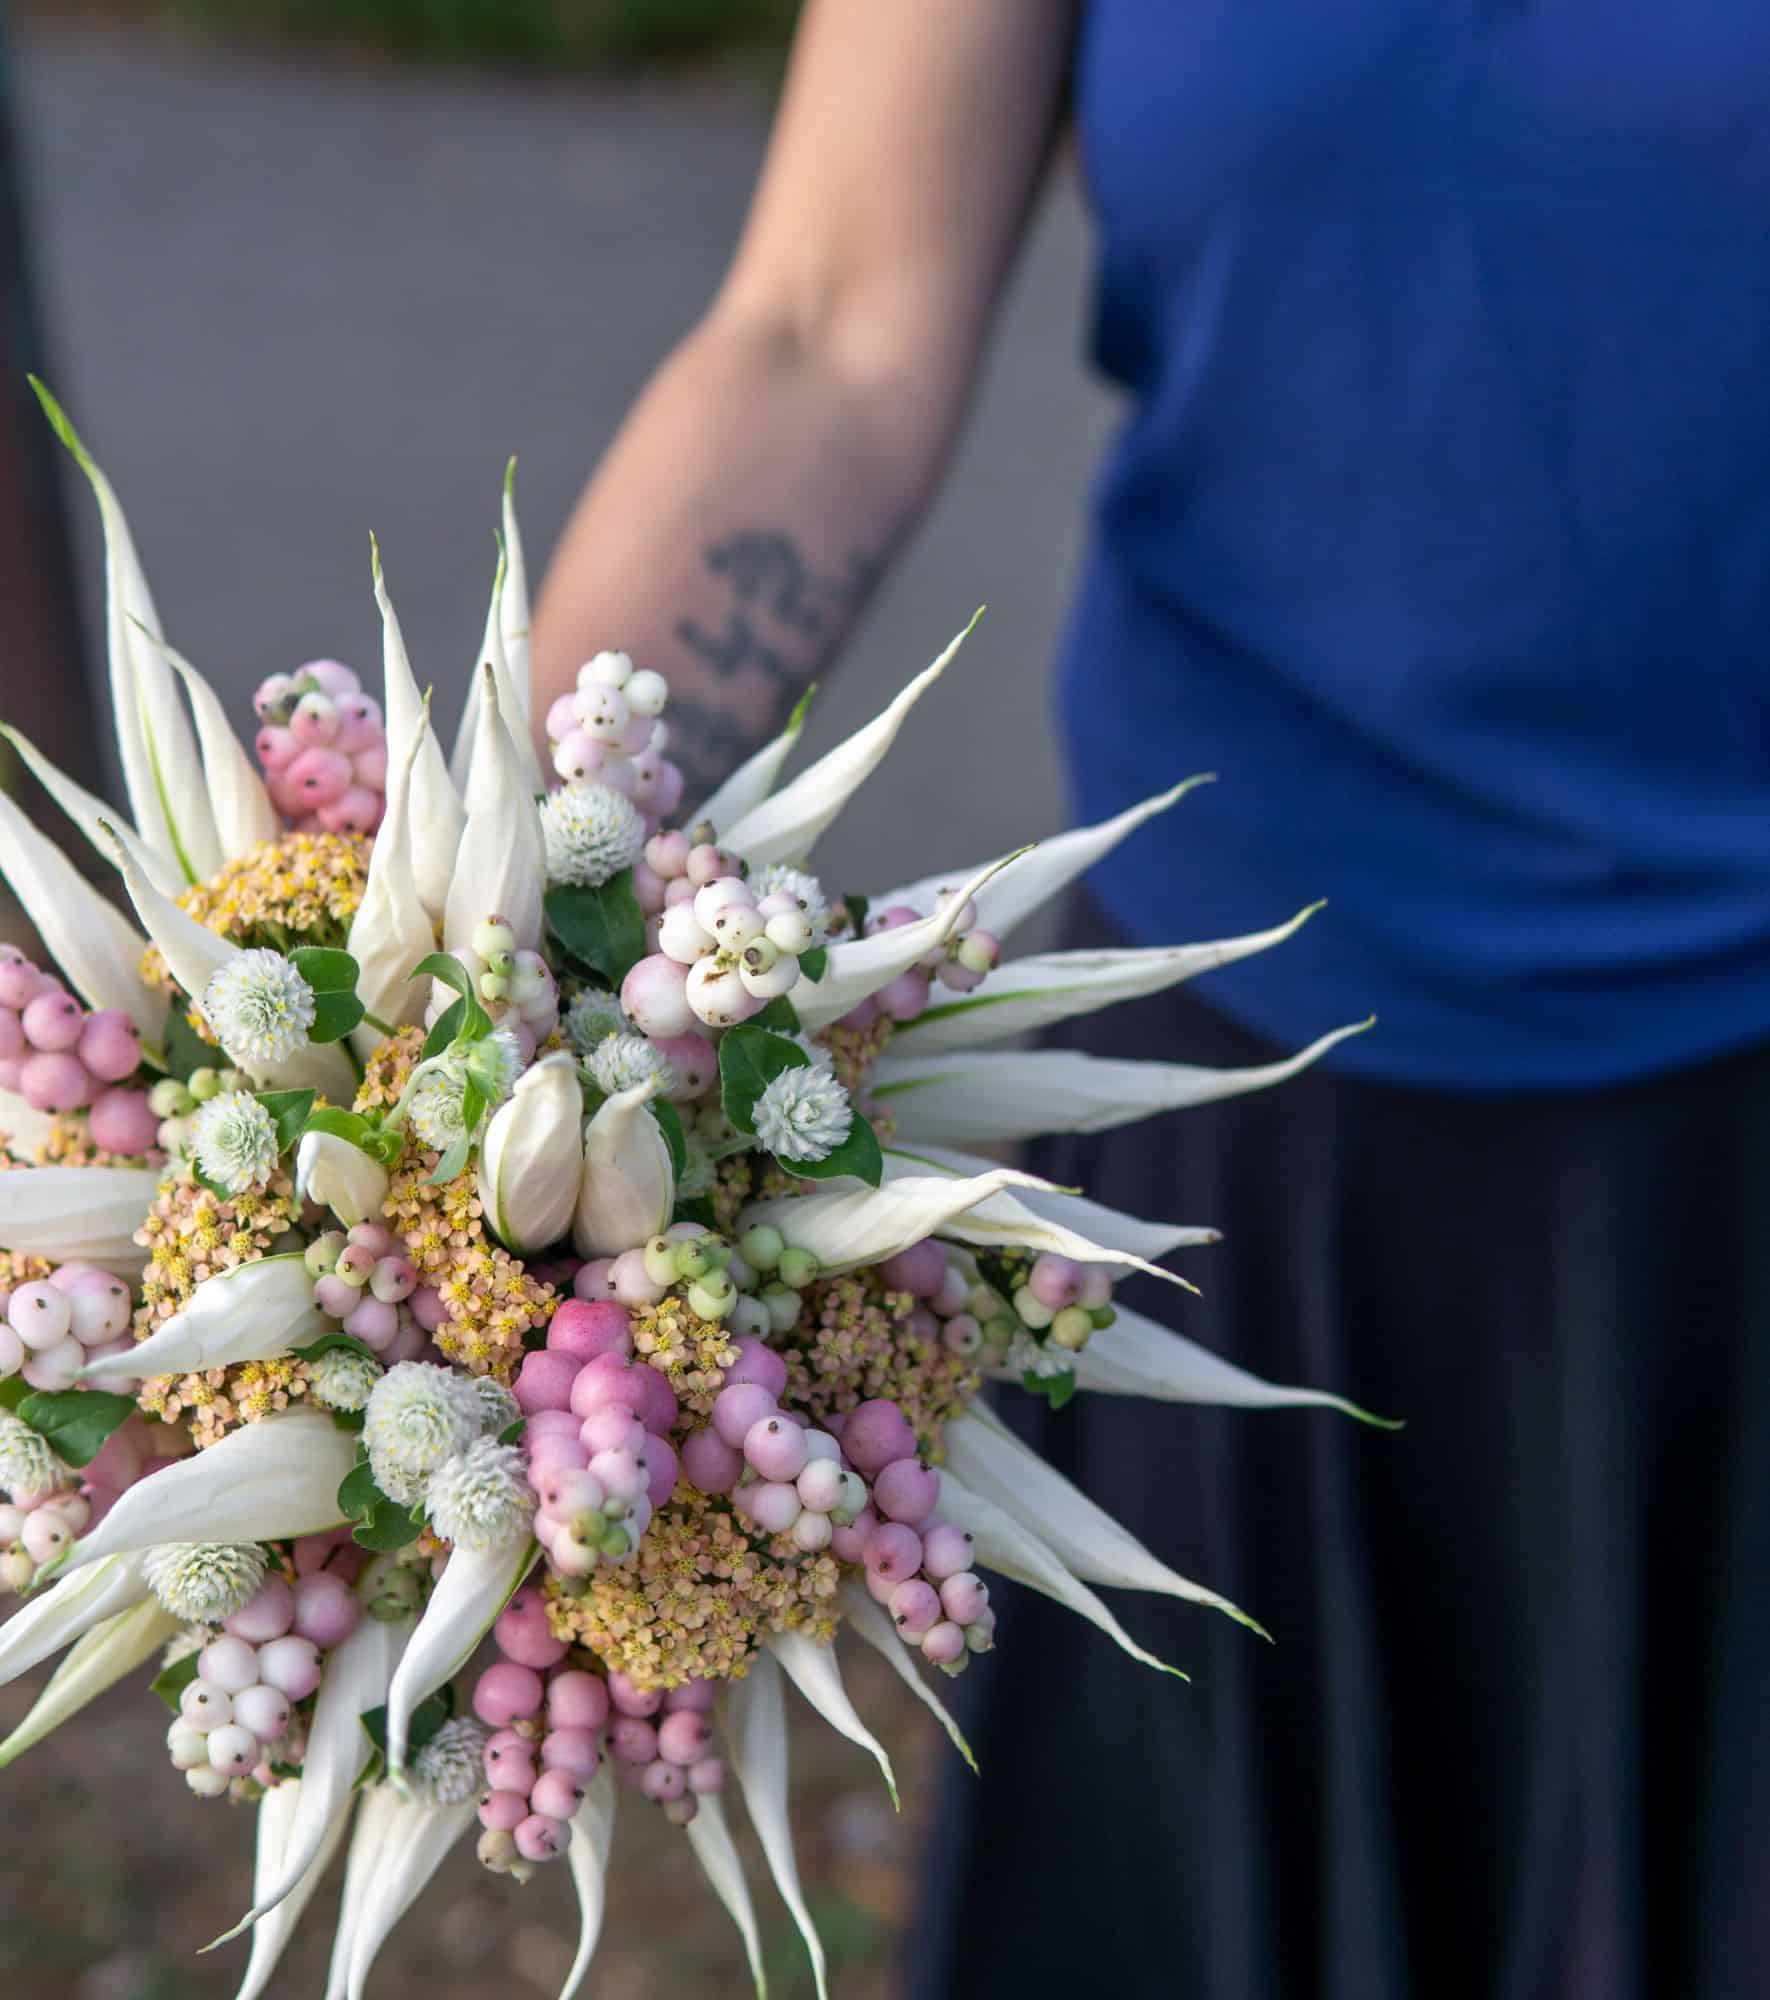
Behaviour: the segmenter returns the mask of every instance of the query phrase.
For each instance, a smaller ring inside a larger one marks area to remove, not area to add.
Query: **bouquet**
[[[563,1859],[583,1905],[573,1993],[594,1950],[619,1785],[679,1825],[760,1973],[757,1923],[725,1810],[737,1789],[824,1987],[789,1830],[784,1683],[893,1774],[842,1684],[843,1645],[876,1648],[967,1750],[936,1689],[994,1641],[989,1572],[1053,1595],[1153,1667],[1092,1586],[1160,1590],[1252,1620],[1160,1562],[1013,1436],[979,1393],[1000,1380],[1061,1405],[1076,1389],[1251,1406],[1338,1400],[1261,1381],[1112,1301],[1129,1269],[1184,1285],[1157,1260],[1212,1233],[1118,1213],[1000,1163],[996,1150],[1046,1129],[1088,1131],[1278,1083],[1340,1037],[1267,1068],[1220,1072],[997,1045],[1280,943],[1300,923],[1204,946],[1001,958],[1016,925],[1188,786],[1035,848],[866,897],[834,894],[811,870],[815,844],[955,656],[956,642],[853,737],[783,783],[801,716],[691,812],[670,758],[667,681],[617,651],[597,655],[546,717],[553,773],[530,747],[523,554],[506,477],[499,568],[461,738],[444,757],[375,557],[385,651],[380,699],[329,659],[262,683],[253,757],[203,677],[166,644],[117,499],[51,397],[38,393],[96,492],[105,528],[110,682],[131,822],[6,733],[66,816],[122,874],[132,924],[1,794],[0,864],[60,972],[5,951],[0,973],[0,1585],[23,1600],[0,1630],[0,1680],[69,1651],[0,1753],[5,1766],[120,1678],[139,1671],[170,1710],[166,1752],[196,1798],[257,1806],[257,1860],[243,1996],[258,1995],[334,1851],[350,1843],[328,1993],[355,1999],[382,1944],[458,1839],[516,1882]]]

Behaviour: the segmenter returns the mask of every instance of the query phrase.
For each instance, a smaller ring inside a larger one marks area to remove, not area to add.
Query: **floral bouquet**
[[[1016,924],[1188,787],[1022,853],[866,897],[833,895],[809,868],[815,844],[957,652],[958,641],[856,735],[783,784],[801,717],[690,813],[670,759],[666,680],[617,652],[593,658],[546,717],[556,788],[530,748],[524,562],[506,479],[500,564],[466,720],[451,760],[441,750],[376,559],[385,653],[380,701],[325,659],[260,686],[255,767],[203,677],[166,644],[118,502],[52,399],[39,393],[97,493],[106,537],[110,682],[132,824],[6,733],[57,804],[123,876],[137,929],[0,793],[0,865],[61,971],[0,955],[0,1582],[24,1600],[0,1630],[0,1681],[72,1647],[0,1754],[6,1765],[121,1677],[142,1670],[171,1712],[166,1749],[196,1797],[257,1804],[257,1864],[243,1997],[259,1994],[335,1849],[350,1840],[328,1995],[358,1997],[378,1950],[449,1848],[472,1831],[484,1866],[520,1881],[563,1857],[583,1905],[573,1993],[596,1944],[618,1781],[679,1826],[760,1971],[757,1923],[725,1814],[732,1779],[824,1985],[789,1832],[784,1683],[892,1772],[842,1685],[839,1639],[880,1651],[966,1750],[926,1671],[953,1676],[993,1643],[988,1571],[1051,1594],[1152,1667],[1091,1586],[1148,1588],[1245,1615],[1165,1567],[1004,1428],[979,1392],[998,1379],[1061,1404],[1077,1389],[1254,1407],[1338,1399],[1264,1383],[1112,1301],[1126,1269],[1184,1284],[1155,1260],[1213,1234],[1118,1213],[1000,1163],[993,1150],[1051,1128],[1086,1132],[1277,1083],[1339,1038],[1271,1067],[1223,1072],[994,1046],[1279,943],[1304,919],[1219,944],[999,959]]]

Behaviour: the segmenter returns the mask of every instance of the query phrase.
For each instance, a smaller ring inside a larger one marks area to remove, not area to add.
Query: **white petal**
[[[1292,936],[1322,904],[1308,906],[1284,924],[1262,932],[1205,944],[1167,948],[1060,952],[1030,957],[1003,965],[971,994],[937,997],[924,1014],[900,1027],[893,1043],[903,1053],[921,1056],[973,1048],[1036,1032],[1066,1018],[1091,1013],[1122,1000],[1145,996],[1276,946]]]
[[[877,1189],[819,1191],[811,1195],[782,1197],[753,1204],[743,1212],[741,1229],[764,1223],[778,1228],[790,1244],[815,1254],[826,1273],[838,1273],[883,1260],[945,1227],[953,1219],[1004,1188],[1029,1184],[1032,1178],[1012,1169],[998,1168],[963,1181],[934,1176],[892,1179]]]
[[[360,1717],[385,1702],[389,1683],[412,1626],[385,1622],[365,1614],[350,1635],[327,1655],[303,1754],[300,1805],[287,1832],[281,1869],[254,1882],[252,1909],[235,1925],[203,1949],[210,1950],[231,1940],[295,1893],[309,1875],[323,1872],[324,1860],[349,1817],[354,1785],[374,1752]],[[374,1588],[374,1565],[358,1584],[359,1597]]]
[[[488,686],[496,689],[496,708],[503,718],[526,792],[531,798],[546,787],[529,734],[527,689],[516,686],[506,654],[503,635],[502,602],[507,576],[507,554],[501,546],[481,645],[469,681],[470,692],[450,764],[450,777],[464,798],[470,819],[473,814],[480,752],[478,747]]]
[[[0,1248],[41,1255],[56,1263],[75,1261],[95,1263],[122,1276],[137,1277],[146,1263],[146,1252],[133,1242],[133,1233],[142,1226],[157,1190],[160,1174],[150,1169],[53,1166],[0,1173]]]
[[[384,709],[390,772],[410,765],[411,775],[406,807],[407,834],[418,895],[433,923],[442,919],[465,817],[428,714],[427,698],[421,698],[408,658],[399,623],[385,586],[378,549],[371,541],[375,595],[384,626]]]
[[[520,717],[525,740],[530,732],[530,601],[523,544],[514,503],[514,479],[517,461],[513,455],[507,463],[502,496],[502,522],[505,575],[500,608],[500,630],[509,679],[517,703],[512,712]]]
[[[1210,774],[1192,777],[1108,820],[1039,843],[1033,861],[1008,880],[994,885],[979,906],[979,923],[1002,940],[1025,918],[1051,899],[1151,817],[1169,808],[1189,791],[1213,780]],[[870,899],[876,908],[902,903],[915,908],[931,908],[940,890],[963,879],[974,869],[951,869]]]
[[[93,460],[54,398],[39,384],[34,384],[53,427],[91,483],[100,508],[104,539],[111,697],[130,809],[145,840],[160,853],[176,860],[189,883],[209,880],[225,859],[204,787],[201,767],[172,672],[150,647],[139,625],[158,636],[160,623],[121,507],[108,480]]]
[[[152,1600],[118,1612],[86,1632],[60,1664],[30,1711],[0,1746],[1,1770],[154,1654],[179,1630],[179,1621]]]
[[[210,1276],[195,1287],[185,1305],[128,1354],[105,1356],[88,1364],[82,1373],[144,1378],[192,1373],[278,1357],[319,1338],[332,1324],[314,1302],[314,1283],[300,1252],[263,1257]]]
[[[811,688],[800,698],[782,731],[738,767],[696,812],[684,816],[682,823],[686,828],[710,820],[717,833],[742,819],[772,793],[783,765],[798,741],[815,688]]]
[[[1299,1073],[1339,1043],[1369,1027],[1367,1021],[1331,1032],[1288,1059],[1262,1066],[1232,1069],[1095,1057],[1067,1050],[968,1053],[948,1058],[882,1057],[869,1080],[872,1093],[896,1117],[897,1137],[906,1143],[1004,1141],[1060,1132],[1099,1132],[1162,1112],[1194,1107],[1266,1088]]]
[[[343,1902],[331,1961],[326,2000],[361,2000],[376,1954],[476,1815],[474,1798],[441,1807],[406,1801],[389,1785],[369,1787],[360,1804],[349,1854]]]
[[[409,978],[412,968],[435,949],[435,930],[420,891],[410,812],[417,764],[426,747],[436,748],[428,726],[428,697],[420,707],[420,724],[398,766],[390,763],[386,810],[371,850],[363,898],[349,930],[347,948],[360,966],[355,991],[367,1012],[395,1027],[422,1021],[431,982]],[[353,1033],[352,1044],[365,1061],[383,1038],[381,1030],[364,1021]]]
[[[190,885],[174,858],[155,849],[119,813],[64,774],[18,730],[0,722],[0,737],[9,743],[45,791],[76,825],[108,864],[116,860],[116,841],[121,839],[152,883],[168,896],[176,896]]]
[[[674,1206],[674,1171],[668,1144],[647,1105],[659,1089],[656,1076],[606,1098],[586,1127],[582,1174],[572,1228],[574,1248],[582,1258],[613,1256],[639,1246],[667,1225]]]
[[[30,1162],[48,1141],[56,1122],[53,1115],[35,1111],[21,1095],[0,1089],[0,1133],[3,1137],[5,1152],[15,1159]]]
[[[1267,1638],[1265,1629],[1226,1598],[1177,1574],[1159,1561],[1110,1516],[1012,1434],[981,1404],[945,1428],[946,1466],[974,1492],[991,1501],[1047,1545],[1072,1574],[1087,1583],[1162,1593],[1219,1610]]]
[[[743,814],[724,833],[723,844],[742,856],[753,870],[772,863],[802,861],[848,799],[880,764],[915,702],[941,675],[981,615],[980,611],[962,633],[875,718],[807,769],[783,789]]]
[[[793,1846],[788,1809],[788,1746],[781,1672],[773,1657],[764,1651],[755,1656],[748,1675],[730,1684],[724,1707],[725,1740],[728,1757],[741,1786],[752,1823],[778,1889],[804,1941],[811,1960],[818,2000],[828,2000],[825,1956],[801,1888]]]
[[[824,976],[815,983],[802,977],[791,993],[804,1032],[814,1033],[840,1019],[848,1011],[947,942],[964,913],[968,901],[996,874],[1021,856],[988,865],[967,881],[947,906],[914,923],[830,946]]]
[[[387,1699],[386,1745],[389,1776],[397,1781],[403,1775],[411,1717],[419,1704],[461,1669],[536,1560],[538,1548],[526,1531],[488,1552],[455,1547],[443,1569],[392,1680]]]
[[[905,1644],[885,1611],[858,1579],[851,1577],[840,1586],[839,1594],[847,1628],[881,1655],[923,1704],[929,1708],[974,1773],[978,1768],[974,1754],[955,1721],[917,1666],[920,1651]]]
[[[222,703],[201,673],[179,653],[151,635],[138,633],[139,640],[161,656],[182,680],[192,708],[202,755],[203,777],[224,862],[236,860],[260,844],[277,841],[285,829],[263,781],[231,725]]]
[[[539,949],[542,929],[542,898],[546,880],[545,850],[539,812],[517,748],[502,720],[489,668],[482,670],[482,699],[467,795],[467,821],[447,898],[443,942],[449,951],[469,946],[475,926],[493,914],[500,915],[515,933],[518,949]]]
[[[974,1493],[950,1471],[940,1470],[940,1517],[973,1535],[979,1564],[1038,1590],[1082,1615],[1113,1639],[1128,1655],[1159,1671],[1187,1678],[1133,1641],[1107,1607],[1086,1585],[1078,1580],[1045,1542],[986,1498]]]
[[[872,1755],[878,1764],[896,1809],[902,1809],[891,1761],[876,1737],[866,1728],[845,1689],[832,1645],[816,1643],[801,1632],[786,1631],[769,1636],[764,1642],[810,1704],[832,1728]]]
[[[267,1988],[286,1947],[333,1857],[349,1822],[352,1797],[347,1791],[343,1803],[325,1825],[319,1849],[286,1894],[276,1899],[274,1907],[255,1925],[247,1968],[234,2000],[258,2000]],[[301,1809],[304,1780],[284,1779],[264,1795],[259,1805],[254,1881],[254,1899],[262,1898],[287,1870]]]
[[[348,1140],[329,1132],[310,1130],[301,1135],[296,1154],[296,1186],[298,1198],[329,1209],[348,1229],[381,1216],[390,1181],[388,1170]]]
[[[541,1057],[519,1076],[510,1098],[493,1114],[481,1141],[477,1185],[485,1219],[505,1246],[520,1255],[536,1254],[564,1237],[571,1226],[580,1191],[585,1153],[583,1103],[575,1056],[558,1049]]]
[[[586,1787],[584,1798],[572,1822],[567,1859],[580,1906],[580,1935],[574,1959],[561,1990],[560,2000],[573,2000],[587,1974],[598,1941],[606,1907],[606,1873],[613,1840],[616,1800],[612,1763],[605,1756]]]
[[[239,1427],[208,1448],[164,1467],[125,1491],[94,1530],[72,1545],[61,1560],[64,1568],[72,1571],[112,1554],[145,1549],[163,1541],[243,1542],[290,1538],[335,1527],[343,1519],[336,1489],[355,1462],[355,1439],[321,1414],[292,1411]]]
[[[1326,1407],[1381,1428],[1400,1428],[1397,1423],[1374,1415],[1339,1396],[1314,1389],[1271,1384],[1138,1313],[1120,1308],[1114,1321],[1074,1357],[1078,1387],[1099,1392],[1144,1396],[1150,1399],[1244,1408]]]
[[[684,1831],[714,1891],[740,1931],[758,2000],[766,1994],[766,1981],[760,1933],[742,1862],[731,1834],[719,1793],[700,1795],[696,1815]],[[560,2000],[568,2000],[573,1989],[568,1987]]]
[[[79,1571],[34,1594],[0,1626],[0,1686],[26,1672],[103,1621],[142,1601],[150,1594],[138,1559],[117,1557]]]
[[[53,843],[36,830],[12,798],[0,792],[0,868],[38,931],[51,957],[92,1009],[117,1008],[128,1014],[151,1047],[161,1044],[167,1010],[166,999],[149,987],[139,971],[147,940],[80,874]]]

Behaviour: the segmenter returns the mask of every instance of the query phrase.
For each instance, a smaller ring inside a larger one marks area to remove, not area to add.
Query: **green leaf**
[[[770,1000],[761,1011],[752,1017],[748,1025],[787,1034],[799,1033],[801,1028],[800,1017],[788,998],[783,995]]]
[[[798,962],[802,975],[813,983],[821,980],[827,968],[828,956],[827,948],[821,945],[812,947],[799,955]]]
[[[851,1175],[874,1187],[881,1185],[883,1170],[883,1155],[878,1139],[869,1121],[856,1109],[847,1135],[840,1145],[822,1160],[809,1161],[776,1154],[781,1165],[797,1176],[815,1180]]]
[[[501,1445],[515,1445],[521,1441],[525,1431],[527,1419],[525,1415],[513,1421],[498,1434],[497,1442]]]
[[[162,1049],[165,1073],[184,1081],[198,1068],[212,1067],[226,1060],[218,1046],[204,1039],[191,1024],[183,1005],[174,1005],[168,1013]]]
[[[333,1330],[323,1334],[310,1344],[292,1349],[292,1355],[304,1361],[311,1362],[332,1351],[343,1349],[381,1365],[379,1357],[363,1341],[340,1330]],[[347,1477],[345,1484],[355,1475],[355,1471]],[[342,1486],[339,1498],[342,1504]]]
[[[753,1135],[755,1104],[769,1083],[789,1069],[808,1067],[810,1059],[796,1044],[751,1024],[727,1030],[718,1045],[723,1110],[735,1128]]]
[[[421,1052],[423,1060],[429,1060],[453,1044],[466,1020],[468,1003],[466,999],[457,999],[441,1014],[428,1032]]]
[[[360,968],[354,957],[346,950],[314,946],[302,946],[289,953],[291,962],[315,994],[336,993],[354,994]]]
[[[337,1106],[321,1106],[311,1111],[306,1123],[306,1130],[321,1132],[340,1138],[362,1150],[368,1151],[367,1142],[378,1129],[365,1117]]]
[[[34,1392],[21,1376],[16,1375],[0,1381],[0,1410],[15,1412],[24,1399]]]
[[[704,1228],[710,1231],[717,1230],[717,1220],[710,1200],[705,1195],[677,1200],[674,1211],[674,1220],[697,1222]]]
[[[1075,1394],[1077,1385],[1075,1373],[1071,1370],[1060,1374],[1043,1376],[1027,1371],[1022,1376],[1023,1387],[1030,1393],[1044,1397],[1054,1412],[1065,1407]]]
[[[428,1744],[455,1714],[455,1702],[452,1685],[446,1684],[422,1702],[413,1711],[408,1734],[408,1757],[414,1755]],[[387,1709],[384,1704],[361,1714],[361,1723],[378,1752],[385,1758]]]
[[[313,1088],[257,1093],[258,1101],[271,1116],[275,1124],[279,1154],[289,1151],[299,1141],[318,1094]]]
[[[75,1389],[56,1392],[38,1392],[25,1396],[16,1409],[17,1418],[39,1433],[66,1464],[78,1468],[90,1463],[110,1436],[138,1410],[134,1397],[88,1389]]]
[[[869,900],[865,895],[850,894],[841,899],[848,914],[851,934],[855,938],[865,936],[865,923],[869,907]]]
[[[440,1158],[437,1166],[428,1177],[428,1185],[443,1185],[455,1179],[464,1172],[470,1156],[471,1140],[466,1134],[457,1139]]]
[[[478,1040],[490,1033],[493,1023],[478,999],[472,977],[460,960],[447,953],[432,953],[419,961],[408,976],[412,979],[427,976],[442,982],[461,996],[462,1012],[456,1025],[448,1036],[438,1039],[443,1023],[455,1015],[455,1008],[449,1009],[432,1030],[423,1049],[426,1057],[437,1053],[455,1039]]]
[[[347,1519],[358,1519],[371,1512],[377,1504],[385,1503],[387,1497],[374,1479],[366,1453],[356,1463],[341,1483],[337,1495],[338,1506]]]
[[[415,1509],[409,1510],[391,1501],[385,1501],[353,1528],[353,1540],[361,1547],[379,1553],[393,1552],[408,1545],[422,1533],[425,1523],[422,1511]]]
[[[160,1697],[175,1714],[181,1712],[180,1697],[185,1687],[196,1678],[199,1668],[199,1650],[193,1650],[159,1672],[150,1684],[151,1690]]]
[[[665,1100],[654,1098],[649,1101],[648,1108],[662,1131],[671,1159],[673,1178],[679,1182],[685,1173],[687,1161],[686,1141],[679,1113],[675,1105]]]
[[[634,893],[631,869],[598,886],[559,885],[547,891],[544,901],[547,922],[563,947],[578,963],[596,972],[617,991],[630,968],[645,955],[644,918]]]
[[[315,993],[315,1018],[309,1029],[309,1041],[317,1045],[339,1041],[361,1022],[366,1011],[362,1002],[352,993],[335,990]]]

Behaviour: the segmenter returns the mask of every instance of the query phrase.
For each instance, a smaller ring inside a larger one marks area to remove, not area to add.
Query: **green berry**
[[[724,1272],[710,1272],[690,1285],[688,1293],[688,1304],[702,1319],[712,1320],[722,1319],[732,1311],[737,1299],[736,1289]]]
[[[744,1259],[760,1272],[775,1269],[785,1248],[785,1241],[780,1231],[769,1225],[755,1225],[740,1238],[739,1248]]]
[[[764,1287],[760,1295],[760,1302],[767,1312],[771,1330],[776,1335],[788,1333],[796,1326],[801,1316],[803,1304],[800,1294],[788,1285],[775,1281]]]
[[[679,1276],[678,1256],[679,1244],[674,1240],[661,1234],[651,1238],[644,1247],[644,1257],[647,1276],[653,1284],[668,1286],[676,1282]]]
[[[187,1086],[189,1093],[196,1103],[204,1103],[219,1094],[223,1088],[222,1078],[214,1068],[202,1067],[191,1072]]]
[[[1092,1314],[1086,1309],[1072,1305],[1057,1313],[1051,1323],[1050,1337],[1057,1345],[1071,1351],[1078,1351],[1087,1345],[1094,1331]]]
[[[817,1258],[809,1251],[789,1245],[783,1251],[778,1261],[778,1270],[781,1281],[796,1290],[802,1290],[816,1279],[821,1267]]]

